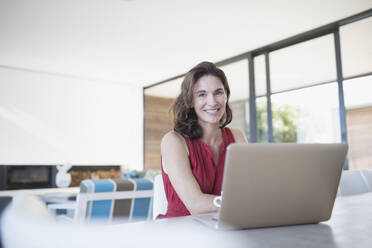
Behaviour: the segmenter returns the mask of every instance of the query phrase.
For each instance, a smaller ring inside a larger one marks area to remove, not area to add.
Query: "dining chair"
[[[82,181],[80,185],[80,191],[76,198],[76,202],[68,204],[60,204],[48,205],[48,209],[73,209],[73,215],[71,219],[67,216],[57,216],[58,219],[79,222],[85,222],[98,221],[102,223],[120,223],[140,221],[150,220],[152,216],[153,180],[145,178],[130,178],[126,179],[87,179]]]

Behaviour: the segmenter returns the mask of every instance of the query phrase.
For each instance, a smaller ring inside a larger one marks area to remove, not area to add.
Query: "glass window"
[[[343,76],[346,77],[365,73],[372,72],[372,17],[370,17],[365,19],[340,27],[340,35],[341,51],[343,71]]]
[[[255,56],[254,59],[255,85],[256,101],[256,105],[257,127],[257,142],[268,142],[268,122],[267,105],[266,88],[267,90],[266,83],[266,70],[265,55]]]
[[[372,169],[372,99],[370,95],[372,91],[372,76],[367,77],[362,77],[344,81],[344,88],[345,102],[347,126],[347,132],[349,147],[349,169]]]
[[[338,90],[336,82],[323,85],[280,93],[272,95],[273,132],[274,136],[274,142],[320,143],[337,142],[341,142],[340,131],[339,111],[338,102]]]
[[[248,100],[240,100],[242,101],[238,101],[230,102],[230,106],[233,112],[233,118],[230,124],[229,123],[229,127],[237,128],[244,132],[247,136],[249,133],[249,125],[246,124],[249,123],[249,105]]]
[[[260,142],[268,142],[268,126],[267,101],[267,97],[263,96],[264,97],[260,97],[256,98],[256,106],[257,110],[256,114],[257,118],[257,141]]]
[[[144,94],[148,96],[154,96],[168,98],[175,98],[180,94],[181,90],[181,85],[183,80],[183,76],[181,78],[170,81],[153,87],[151,87],[145,90]]]
[[[261,56],[254,57],[254,62],[255,82],[255,92],[256,96],[261,96],[266,95],[266,72],[265,55],[259,55]]]
[[[232,127],[237,128],[244,132],[249,138],[249,105],[248,101],[249,95],[249,83],[248,60],[246,59],[224,66],[220,67],[225,73],[228,80],[231,93],[229,101],[231,108],[233,112],[233,119],[229,126]]]
[[[270,70],[271,90],[273,93],[285,90],[296,89],[306,86],[324,82],[332,81],[336,81],[336,69],[335,58],[334,39],[332,34],[304,42],[285,48],[270,53]]]
[[[249,80],[248,73],[249,75],[248,68],[248,60],[245,59],[228,65],[219,67],[219,68],[223,70],[226,76],[229,83],[230,91],[231,91],[230,102],[231,102],[248,99],[249,95]]]

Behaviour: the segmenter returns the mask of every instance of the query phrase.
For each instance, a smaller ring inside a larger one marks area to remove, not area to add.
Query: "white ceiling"
[[[133,84],[143,86],[151,84],[185,72],[201,61],[207,60],[216,62],[227,58],[361,12],[372,7],[372,0],[263,0],[257,1],[247,0],[119,0],[0,0],[0,66],[11,67],[99,80]]]

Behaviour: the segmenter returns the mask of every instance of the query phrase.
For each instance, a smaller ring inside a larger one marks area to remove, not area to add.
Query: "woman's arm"
[[[242,131],[238,129],[234,128],[230,128],[232,132],[236,143],[248,143],[247,139]]]
[[[171,183],[181,200],[192,215],[216,211],[218,208],[214,206],[213,201],[215,195],[207,194],[202,193],[201,189],[192,172],[188,156],[187,147],[182,136],[172,130],[164,136],[161,143],[161,151],[163,164],[163,168],[167,173]]]

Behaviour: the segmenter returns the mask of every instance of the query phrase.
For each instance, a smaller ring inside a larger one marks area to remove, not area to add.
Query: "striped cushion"
[[[152,200],[149,196],[148,198],[127,199],[111,200],[97,200],[88,202],[86,213],[86,220],[97,219],[105,221],[118,221],[122,222],[135,221],[142,221],[151,218],[151,208]],[[153,190],[153,182],[148,179],[142,178],[135,178],[133,179],[93,179],[83,180],[80,185],[80,192],[83,193],[106,192],[133,191],[144,190]]]
[[[136,198],[134,200],[131,217],[132,217],[131,221],[138,221],[145,220],[149,217],[151,218],[152,211],[151,206],[151,198]],[[135,190],[152,190],[153,188],[153,182],[148,179],[142,178],[134,179],[127,179],[133,181],[135,185]]]

